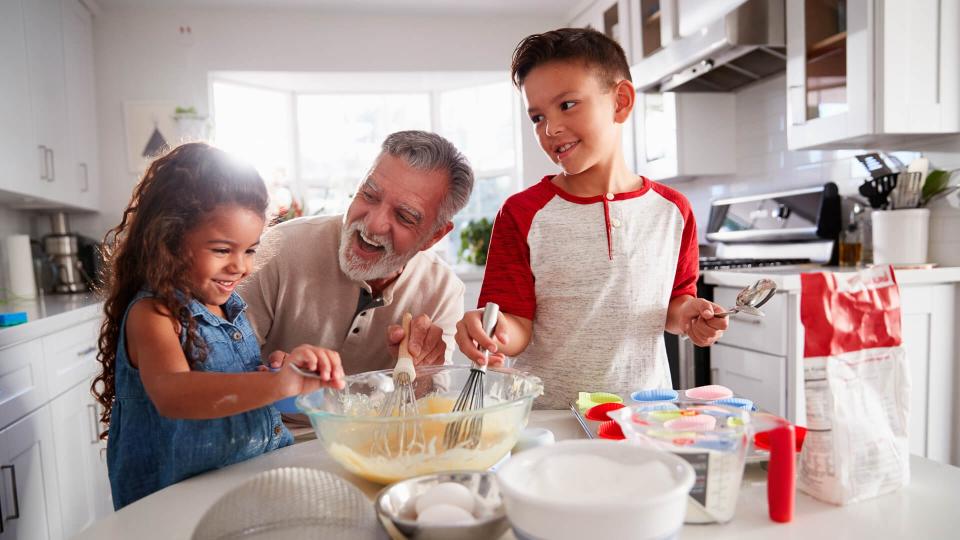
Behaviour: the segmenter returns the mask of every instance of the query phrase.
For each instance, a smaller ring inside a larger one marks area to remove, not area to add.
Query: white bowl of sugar
[[[517,538],[524,540],[557,540],[595,538],[667,539],[676,536],[683,525],[687,504],[687,496],[695,480],[694,470],[688,462],[672,453],[640,447],[625,441],[595,440],[576,440],[540,447],[518,454],[504,464],[497,473],[505,510]]]

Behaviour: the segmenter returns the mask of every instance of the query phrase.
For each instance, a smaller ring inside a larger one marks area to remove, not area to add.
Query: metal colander
[[[192,540],[259,539],[278,539],[379,540],[389,538],[379,524],[372,505],[361,491],[337,475],[311,468],[285,467],[262,472],[224,495],[213,504],[201,518],[192,535]]]

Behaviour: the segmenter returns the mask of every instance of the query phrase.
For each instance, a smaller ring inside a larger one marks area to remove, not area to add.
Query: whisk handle
[[[500,313],[499,305],[489,301],[485,306],[482,318],[482,326],[484,331],[487,336],[492,336],[498,321],[499,311]],[[485,373],[489,359],[489,351],[484,350],[484,364],[482,367],[481,371]]]
[[[482,318],[482,324],[484,332],[488,336],[492,336],[497,323],[500,310],[498,304],[489,301],[485,306]]]
[[[412,357],[409,352],[408,346],[412,316],[410,313],[404,313],[402,320],[402,324],[404,335],[398,349],[398,359],[393,373],[395,378],[399,374],[403,373],[407,374],[411,382],[415,381],[416,375]]]

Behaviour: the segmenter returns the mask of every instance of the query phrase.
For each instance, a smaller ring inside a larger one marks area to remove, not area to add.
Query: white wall
[[[785,77],[781,75],[762,81],[739,92],[736,98],[737,174],[730,176],[714,176],[702,177],[671,185],[686,195],[692,204],[699,224],[706,224],[711,200],[724,197],[774,191],[818,185],[830,181],[836,182],[842,194],[855,194],[866,173],[854,158],[862,150],[802,151],[789,151],[786,146],[786,98]],[[898,150],[923,152],[938,168],[960,168],[960,135],[928,139]],[[699,230],[702,242],[704,230],[700,226]]]
[[[123,103],[129,100],[170,100],[184,106],[193,106],[202,114],[208,113],[208,72],[220,70],[354,71],[507,70],[514,45],[526,35],[560,25],[561,19],[482,16],[405,16],[337,15],[315,11],[284,9],[272,10],[105,9],[95,18],[94,29],[101,181],[101,207],[105,210],[98,216],[74,217],[71,224],[79,232],[96,237],[117,223],[137,178],[126,170]],[[179,28],[187,24],[191,29],[189,36],[180,35]],[[524,137],[525,144],[534,143],[528,133]]]

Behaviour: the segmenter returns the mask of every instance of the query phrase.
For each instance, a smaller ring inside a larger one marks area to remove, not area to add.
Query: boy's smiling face
[[[599,163],[606,163],[620,147],[620,126],[627,118],[632,107],[632,98],[626,106],[618,101],[620,95],[619,86],[630,82],[624,80],[611,89],[604,84],[594,69],[580,61],[552,61],[533,68],[523,80],[522,90],[529,117],[533,124],[541,147],[554,162],[569,176],[585,172]]]

